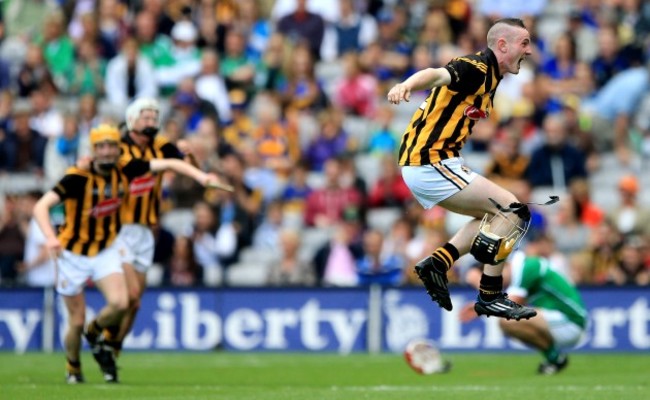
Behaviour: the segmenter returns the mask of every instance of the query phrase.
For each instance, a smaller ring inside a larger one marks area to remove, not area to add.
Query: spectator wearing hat
[[[608,213],[607,217],[618,229],[622,234],[627,235],[633,234],[646,235],[650,234],[650,208],[642,206],[638,201],[639,185],[637,177],[633,175],[626,175],[621,178],[618,183],[619,201],[619,205]]]
[[[174,26],[171,33],[173,41],[173,45],[171,49],[171,59],[156,68],[156,77],[159,87],[163,94],[173,93],[175,88],[183,79],[197,76],[201,69],[201,53],[196,44],[198,37],[198,31],[192,22],[186,21],[179,21]]]
[[[201,120],[206,117],[211,118],[218,121],[217,112],[212,103],[201,98],[197,95],[195,83],[193,79],[188,77],[179,81],[176,91],[171,100],[172,105],[181,117],[185,124],[184,128],[185,132],[191,134],[195,133],[198,125]]]

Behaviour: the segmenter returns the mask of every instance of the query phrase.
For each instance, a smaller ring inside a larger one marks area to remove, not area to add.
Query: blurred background
[[[410,270],[413,264],[445,241],[466,220],[437,207],[425,212],[410,196],[394,159],[403,129],[427,92],[415,93],[409,104],[389,106],[385,96],[390,87],[421,68],[444,66],[451,58],[483,49],[490,22],[500,17],[523,17],[533,39],[534,51],[518,75],[508,75],[499,86],[490,119],[479,122],[463,152],[467,165],[505,186],[524,201],[541,201],[559,194],[559,205],[535,208],[531,231],[547,233],[554,241],[553,260],[578,285],[648,286],[650,271],[650,100],[649,89],[650,4],[640,0],[530,0],[523,2],[487,0],[331,0],[140,0],[7,0],[2,2],[0,32],[0,285],[8,288],[53,286],[53,267],[42,251],[43,240],[31,218],[31,208],[41,192],[48,190],[79,157],[88,153],[89,128],[101,122],[122,123],[126,105],[138,96],[154,96],[163,107],[161,136],[188,144],[204,170],[216,172],[238,189],[232,194],[203,189],[186,179],[167,174],[162,224],[157,229],[156,265],[147,277],[151,287],[296,286],[339,287],[420,285]],[[473,260],[461,259],[454,268],[454,282],[460,282]],[[62,210],[54,209],[52,220],[62,222]]]

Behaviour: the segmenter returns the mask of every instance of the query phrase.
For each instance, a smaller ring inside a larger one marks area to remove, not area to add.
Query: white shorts
[[[540,309],[540,311],[543,317],[547,322],[552,337],[557,347],[561,349],[570,349],[576,346],[582,338],[585,332],[583,328],[571,321],[561,312],[556,310]]]
[[[155,243],[153,234],[150,228],[146,226],[138,224],[127,224],[122,226],[116,240],[116,244],[122,262],[130,264],[139,272],[144,273],[150,268],[153,262]]]
[[[61,254],[57,259],[56,285],[56,289],[59,294],[66,296],[73,296],[81,292],[89,278],[94,282],[114,273],[123,273],[121,262],[115,243],[101,251],[96,255],[91,257],[77,254],[64,249]]]
[[[464,159],[459,157],[445,160],[432,165],[414,166],[405,166],[401,169],[403,179],[413,195],[417,200],[425,209],[429,209],[444,200],[457,193],[468,185],[477,175],[477,174],[464,165]]]

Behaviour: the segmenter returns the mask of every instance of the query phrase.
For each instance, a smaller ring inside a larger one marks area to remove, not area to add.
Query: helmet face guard
[[[471,245],[470,252],[479,262],[487,264],[496,265],[502,263],[518,246],[529,227],[530,221],[524,221],[521,225],[517,222],[512,221],[504,212],[498,211],[492,218],[488,220],[489,214],[485,215],[480,223],[478,233],[474,238]]]

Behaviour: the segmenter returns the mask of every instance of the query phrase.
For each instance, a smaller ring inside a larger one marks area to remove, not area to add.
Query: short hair
[[[525,29],[527,29],[524,23],[521,19],[517,18],[504,18],[498,20],[494,22],[488,31],[487,36],[487,44],[489,48],[493,48],[496,44],[497,40],[504,34],[503,29],[504,25],[512,27],[519,27]]]

